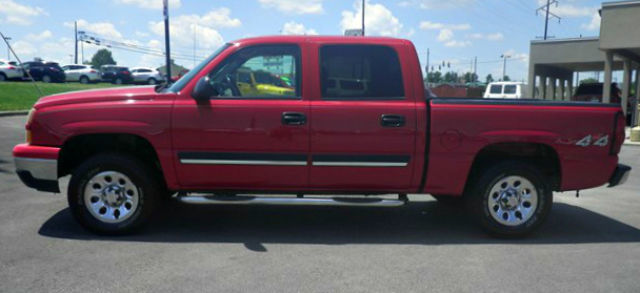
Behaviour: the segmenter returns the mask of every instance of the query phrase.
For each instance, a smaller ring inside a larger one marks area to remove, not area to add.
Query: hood
[[[97,89],[69,92],[42,97],[34,106],[34,108],[39,109],[45,107],[74,104],[86,103],[105,102],[127,100],[147,100],[152,98],[157,94],[154,89],[154,86],[137,86],[133,87],[125,87],[102,89]]]

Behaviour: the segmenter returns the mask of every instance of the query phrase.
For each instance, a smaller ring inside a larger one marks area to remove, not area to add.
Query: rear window
[[[137,72],[148,73],[148,72],[152,72],[151,70],[147,69],[138,69]]]
[[[404,99],[404,88],[401,68],[396,51],[390,47],[371,45],[327,45],[320,48],[321,82],[322,98],[327,99],[352,100],[383,99]]]
[[[516,94],[517,89],[517,85],[505,85],[504,90],[504,94]]]
[[[502,85],[491,85],[490,88],[490,93],[493,94],[501,94],[502,92]]]

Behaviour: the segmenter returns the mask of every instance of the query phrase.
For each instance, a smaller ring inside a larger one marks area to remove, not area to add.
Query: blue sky
[[[391,36],[410,39],[415,42],[424,68],[427,48],[431,50],[431,64],[451,63],[451,71],[462,73],[471,70],[471,59],[478,57],[478,73],[482,79],[490,73],[497,77],[502,74],[501,55],[505,53],[513,57],[508,61],[507,74],[518,80],[526,79],[529,45],[530,40],[543,35],[544,21],[543,16],[536,16],[535,9],[547,0],[371,0],[367,2],[366,14],[367,35]],[[161,52],[164,45],[162,19],[161,0],[0,0],[0,31],[9,37],[20,57],[27,60],[37,57],[69,64],[73,48],[73,22],[78,21],[79,29],[96,36],[153,52]],[[194,35],[196,40],[196,59],[201,59],[224,42],[250,36],[282,34],[307,34],[342,35],[344,28],[360,28],[360,1],[344,0],[220,0],[211,1],[170,0],[172,51],[176,53],[176,62],[189,67],[193,66]],[[599,32],[599,19],[597,13],[602,1],[584,0],[560,0],[559,6],[552,6],[552,12],[562,17],[560,24],[555,20],[550,22],[549,35],[559,38],[586,36],[597,36]],[[162,64],[162,57],[111,47],[117,63],[128,66],[147,66],[156,67]],[[84,44],[85,59],[89,59],[100,46]],[[0,47],[0,58],[6,58],[6,48],[3,43]]]

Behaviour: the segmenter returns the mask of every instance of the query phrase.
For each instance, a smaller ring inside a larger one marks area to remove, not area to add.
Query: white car
[[[20,79],[22,78],[24,73],[20,66],[14,61],[12,61],[0,60],[0,82],[12,79]]]
[[[526,85],[521,82],[491,82],[487,87],[483,97],[490,99],[519,99],[523,98],[524,89]]]
[[[159,83],[164,82],[164,78],[160,72],[154,69],[145,67],[135,67],[131,69],[131,73],[133,78],[133,82],[136,83],[155,84]]]
[[[101,80],[100,72],[98,70],[94,69],[89,65],[74,64],[70,64],[62,67],[65,73],[66,77],[66,81],[77,81],[81,83],[86,84],[92,82],[97,82]]]

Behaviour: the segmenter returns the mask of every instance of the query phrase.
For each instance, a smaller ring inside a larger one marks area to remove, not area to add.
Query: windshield
[[[199,64],[183,76],[176,82],[170,86],[167,90],[170,92],[176,93],[183,89],[190,80],[196,75],[208,64],[216,57],[221,53],[227,48],[232,45],[228,43],[218,48],[214,53]]]

